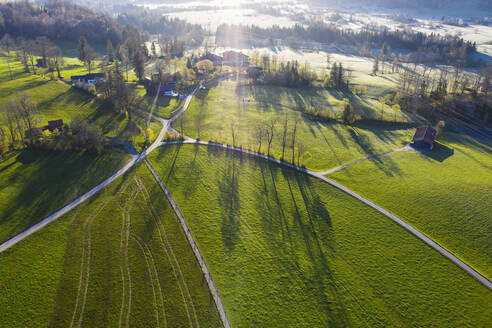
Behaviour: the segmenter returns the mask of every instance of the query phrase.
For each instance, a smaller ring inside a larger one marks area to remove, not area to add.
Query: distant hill
[[[407,10],[423,12],[427,11],[430,14],[437,16],[461,16],[459,15],[468,16],[492,16],[492,0],[412,0],[355,0],[351,1],[333,0],[310,0],[315,4],[323,6],[332,6],[342,8],[355,8],[358,4],[364,6],[366,9],[371,7],[375,9],[381,8],[406,12]]]

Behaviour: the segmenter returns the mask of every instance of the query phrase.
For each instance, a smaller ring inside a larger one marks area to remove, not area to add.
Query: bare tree
[[[230,122],[231,131],[232,137],[232,144],[234,148],[236,146],[237,130],[237,125],[235,120],[233,118]]]
[[[285,155],[285,150],[287,141],[288,129],[288,117],[286,114],[283,122],[283,126],[282,143],[282,155],[281,159],[283,160]]]
[[[12,71],[10,65],[10,52],[15,45],[15,42],[13,38],[11,38],[9,34],[5,34],[4,37],[3,37],[0,42],[3,49],[4,48],[7,53],[7,63],[10,75],[11,80],[13,80],[13,76]]]
[[[255,128],[255,135],[258,146],[258,153],[262,152],[261,151],[261,149],[264,133],[264,129],[262,125],[261,124],[257,124]]]
[[[274,137],[276,124],[277,124],[277,119],[276,121],[273,117],[266,125],[266,132],[268,147],[267,155],[270,156],[270,151],[272,142]]]
[[[33,74],[35,74],[36,73],[34,65],[35,54],[36,54],[38,46],[36,42],[33,40],[29,40],[25,41],[25,50],[29,61],[31,65]]]
[[[59,79],[61,79],[62,78],[61,73],[61,67],[63,66],[64,62],[63,54],[61,49],[57,46],[51,46],[47,51],[47,64],[49,68],[49,69],[53,74],[56,70]]]
[[[37,108],[37,104],[33,100],[29,94],[25,93],[20,93],[16,98],[17,107],[21,117],[24,123],[24,125],[27,129],[31,143],[32,145],[34,142],[33,128],[36,122]]]
[[[48,50],[53,46],[50,40],[45,36],[41,36],[41,37],[36,38],[36,43],[39,54],[46,63],[48,55]]]
[[[11,100],[4,103],[1,108],[1,117],[2,125],[5,126],[8,131],[12,148],[14,148],[17,141],[17,139],[19,128],[17,125],[18,121],[16,115],[18,114],[16,104],[14,100]]]
[[[302,162],[301,159],[304,153],[304,144],[300,141],[298,141],[297,144],[297,150],[298,154],[297,159],[297,166],[301,166]]]
[[[292,162],[294,165],[295,161],[295,151],[296,137],[298,121],[297,116],[294,121],[294,124],[292,132]]]

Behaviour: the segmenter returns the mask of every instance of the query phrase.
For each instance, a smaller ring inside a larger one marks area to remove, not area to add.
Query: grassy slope
[[[372,124],[360,124],[353,129],[341,124],[315,122],[300,114],[300,110],[307,102],[312,101],[315,106],[321,106],[325,100],[325,96],[313,91],[306,93],[301,89],[294,89],[270,87],[260,87],[250,90],[246,87],[237,88],[235,82],[225,81],[212,89],[199,91],[184,116],[185,133],[193,137],[199,137],[203,140],[213,139],[226,143],[232,144],[231,127],[231,121],[236,121],[238,125],[238,140],[236,144],[255,149],[258,148],[254,130],[257,124],[268,122],[271,118],[275,118],[279,121],[276,134],[272,146],[272,154],[281,158],[282,148],[281,144],[282,134],[281,124],[286,114],[289,118],[291,131],[295,117],[299,120],[297,139],[302,141],[306,150],[312,155],[312,159],[306,163],[307,167],[316,170],[325,170],[373,154],[401,146],[404,139],[411,137],[413,129],[395,124],[376,123]],[[290,143],[285,158],[292,159],[292,153]],[[265,140],[261,151],[266,152]],[[179,121],[174,124],[175,128],[179,129]]]
[[[150,155],[150,160],[172,193],[183,213],[213,276],[232,326],[237,327],[363,327],[405,327],[412,326],[485,327],[492,318],[490,291],[442,256],[389,220],[361,203],[324,183],[291,170],[268,164],[264,161],[210,147],[186,145],[163,148]]]
[[[492,193],[492,141],[483,139],[474,139],[462,134],[447,133],[442,140],[451,148],[437,147],[433,152],[415,153],[395,153],[375,161],[367,161],[337,172],[330,177],[356,191],[401,217],[431,237],[486,276],[492,280],[492,240],[489,235],[492,230],[492,205],[489,198]]]
[[[10,59],[12,69],[15,74],[15,80],[10,80],[5,57],[0,57],[0,103],[13,97],[20,92],[28,92],[38,104],[39,113],[38,118],[38,126],[47,125],[47,120],[62,119],[66,122],[77,116],[88,119],[92,123],[100,126],[106,136],[122,139],[132,142],[138,148],[144,141],[143,130],[128,121],[123,114],[115,114],[113,109],[103,100],[96,98],[85,92],[72,87],[62,82],[50,81],[45,78],[24,73],[20,63]],[[160,123],[154,120],[150,123],[151,140],[155,139],[162,127]],[[143,119],[135,117],[139,126],[144,126]],[[80,70],[77,74],[85,73],[85,68],[74,65]],[[69,70],[71,69],[67,62],[76,60],[68,58],[66,64]]]
[[[66,152],[33,151],[29,150],[9,154],[7,158],[0,161],[0,243],[32,225],[89,190],[112,174],[129,159],[127,153],[113,148],[105,151],[102,155],[97,156]]]
[[[156,303],[160,311],[160,327],[165,326],[161,309],[163,304],[169,327],[187,327],[189,322],[180,288],[183,288],[187,305],[194,321],[190,299],[184,288],[183,279],[178,284],[172,270],[179,272],[174,258],[171,266],[165,251],[174,252],[192,299],[201,327],[216,327],[220,326],[217,312],[192,251],[173,211],[160,188],[155,182],[145,166],[141,166],[113,184],[107,189],[73,211],[20,244],[0,255],[0,327],[69,327],[76,303],[80,274],[82,250],[88,252],[87,244],[83,244],[83,237],[89,226],[84,225],[92,219],[90,279],[82,326],[91,327],[114,326],[119,320],[122,297],[122,279],[120,265],[126,263],[120,257],[122,218],[125,206],[132,206],[129,211],[131,219],[128,254],[132,291],[130,326],[141,327],[156,326]],[[154,274],[151,282],[146,260],[150,263],[154,259],[163,295],[164,305],[158,296],[155,303],[152,283],[158,292],[158,283]],[[161,226],[156,225],[145,197],[147,189],[152,205],[158,214],[156,218]],[[147,252],[145,257],[136,240],[150,249],[153,257]],[[159,230],[169,241],[164,250],[159,237]],[[75,327],[80,316],[76,314]],[[79,298],[79,310],[83,298]],[[127,315],[123,313],[123,325]],[[145,187],[141,189],[136,181]],[[132,195],[137,197],[131,202]],[[93,215],[100,210],[99,215]]]

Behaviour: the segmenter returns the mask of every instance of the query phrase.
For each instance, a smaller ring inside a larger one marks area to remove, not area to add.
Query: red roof
[[[423,142],[433,146],[437,133],[437,131],[433,128],[429,126],[424,126],[426,127],[421,127],[417,128],[416,132],[413,138],[413,142],[415,143],[419,142]]]

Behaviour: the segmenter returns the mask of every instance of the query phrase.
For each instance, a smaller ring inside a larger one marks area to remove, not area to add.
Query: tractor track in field
[[[125,299],[127,304],[125,320],[125,327],[129,327],[132,299],[132,285],[130,269],[129,256],[128,257],[129,252],[128,248],[130,239],[131,221],[131,211],[134,202],[138,195],[138,188],[135,188],[132,192],[122,211],[122,229],[120,237],[120,270],[122,274],[122,303],[120,308],[119,327],[122,327],[122,320],[125,309]],[[128,288],[128,294],[126,291]]]
[[[82,229],[84,233],[83,240],[83,245],[82,250],[80,271],[79,280],[79,284],[77,292],[76,300],[71,322],[69,327],[72,328],[75,322],[80,301],[80,296],[82,289],[84,294],[78,320],[77,321],[77,327],[80,327],[83,319],[83,315],[85,308],[88,287],[90,276],[90,265],[92,253],[92,224],[95,219],[104,209],[111,200],[110,198],[104,202],[98,209],[94,211],[88,219],[84,221]],[[83,289],[84,279],[84,271],[86,271],[85,278],[85,286]]]
[[[156,317],[156,321],[157,327],[160,327],[159,312],[159,306],[157,298],[156,289],[155,282],[154,284],[154,279],[158,280],[159,278],[158,277],[154,278],[153,272],[150,266],[148,255],[146,252],[146,250],[143,245],[144,242],[139,240],[137,236],[133,234],[132,236],[135,241],[138,245],[141,250],[146,263],[146,265],[150,280],[153,293],[154,303],[154,308]],[[165,316],[164,317],[165,327],[167,327],[167,324]]]
[[[190,313],[189,306],[191,307],[197,328],[200,327],[195,307],[189,289],[187,285],[179,263],[169,240],[163,223],[152,204],[149,193],[142,181],[137,182],[143,193],[150,213],[158,229],[162,247],[164,249],[167,256],[177,283],[181,292],[181,293],[189,321],[190,328],[194,328],[192,316]],[[188,305],[187,296],[189,300],[189,304]]]
[[[159,293],[162,310],[162,314],[164,319],[164,323],[166,328],[168,327],[165,308],[164,299],[160,282],[160,278],[158,272],[157,267],[155,263],[155,259],[152,252],[150,247],[146,244],[144,244],[144,247],[148,249],[147,250],[149,254],[156,279],[157,284]]]

